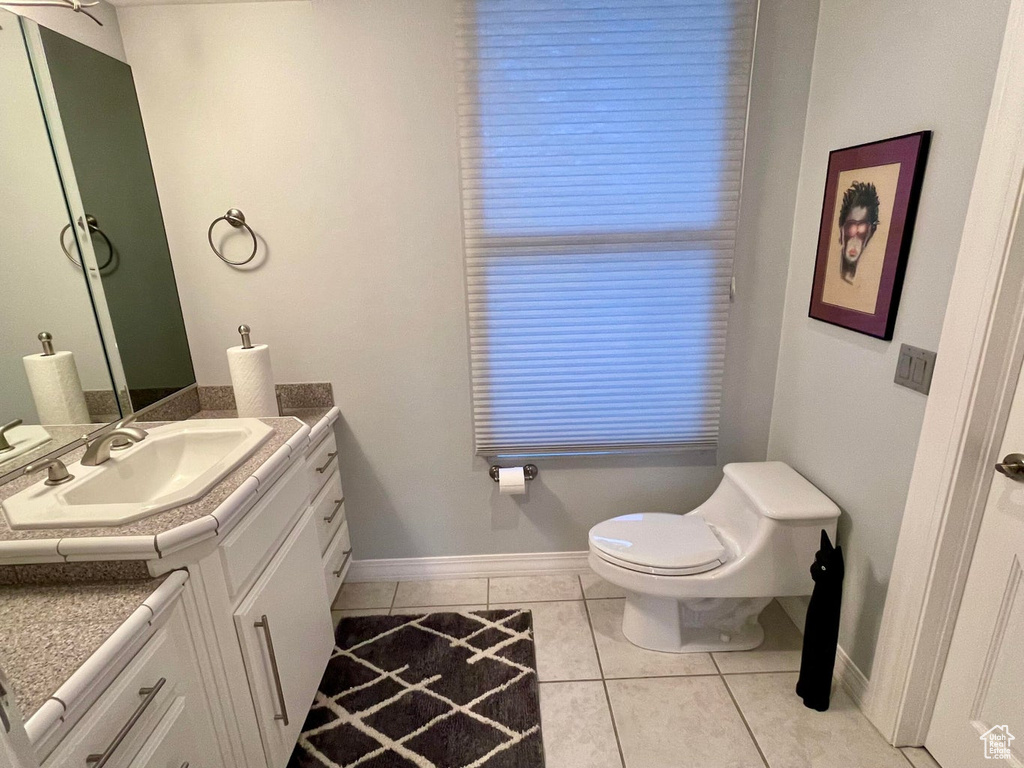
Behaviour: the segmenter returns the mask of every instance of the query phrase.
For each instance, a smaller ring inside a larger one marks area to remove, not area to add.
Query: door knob
[[[1005,456],[1001,463],[995,465],[996,470],[1008,478],[1022,482],[1024,482],[1024,454],[1018,453],[1012,453]]]

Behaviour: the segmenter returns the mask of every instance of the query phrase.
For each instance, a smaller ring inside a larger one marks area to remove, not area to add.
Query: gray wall
[[[582,550],[591,525],[616,514],[640,510],[686,511],[704,500],[721,478],[718,465],[688,466],[675,457],[545,461],[526,501],[500,497],[472,450],[456,131],[455,0],[336,0],[332,2],[130,7],[118,11],[129,63],[134,71],[199,382],[229,383],[224,349],[237,342],[234,329],[241,321],[253,326],[255,340],[270,343],[277,381],[330,380],[343,414],[341,464],[356,551],[359,558]],[[739,294],[730,323],[720,461],[765,458],[792,216],[816,18],[816,2],[764,0],[757,46],[749,153],[737,263]],[[206,227],[230,206],[239,206],[265,241],[266,257],[254,271],[237,272],[220,263],[206,245]]]
[[[926,401],[924,396],[892,384],[900,342],[933,349],[937,346],[986,117],[1008,6],[1004,0],[967,3],[957,0],[906,3],[824,0],[821,5],[793,234],[786,303],[768,457],[788,461],[832,497],[843,510],[839,531],[847,562],[840,644],[862,671],[869,674]],[[888,343],[807,318],[828,150],[923,129],[934,133],[894,339]]]

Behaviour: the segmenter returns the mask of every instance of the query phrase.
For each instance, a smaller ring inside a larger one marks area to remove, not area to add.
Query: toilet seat
[[[727,551],[710,527],[701,516],[693,514],[681,515],[658,513],[641,513],[616,517],[594,526],[589,533],[590,548],[597,556],[614,565],[638,572],[667,576],[680,576],[706,572],[721,566],[727,560]]]

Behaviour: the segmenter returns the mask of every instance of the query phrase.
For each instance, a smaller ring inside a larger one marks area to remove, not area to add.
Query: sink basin
[[[96,467],[86,467],[77,462],[67,467],[75,479],[61,486],[49,487],[40,482],[2,502],[2,509],[11,529],[95,527],[122,525],[198,499],[252,455],[272,435],[273,429],[257,419],[227,419],[179,422],[149,429],[147,439],[125,450],[113,452],[109,460]]]

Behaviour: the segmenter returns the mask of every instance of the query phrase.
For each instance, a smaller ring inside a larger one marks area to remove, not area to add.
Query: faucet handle
[[[18,418],[0,427],[0,453],[13,450],[13,446],[9,442],[6,437],[5,432],[22,424],[22,419]]]
[[[56,486],[73,480],[74,476],[69,473],[64,463],[58,458],[29,463],[23,470],[23,474],[28,475],[44,469],[48,469],[48,474],[47,479],[43,483],[48,486]]]

